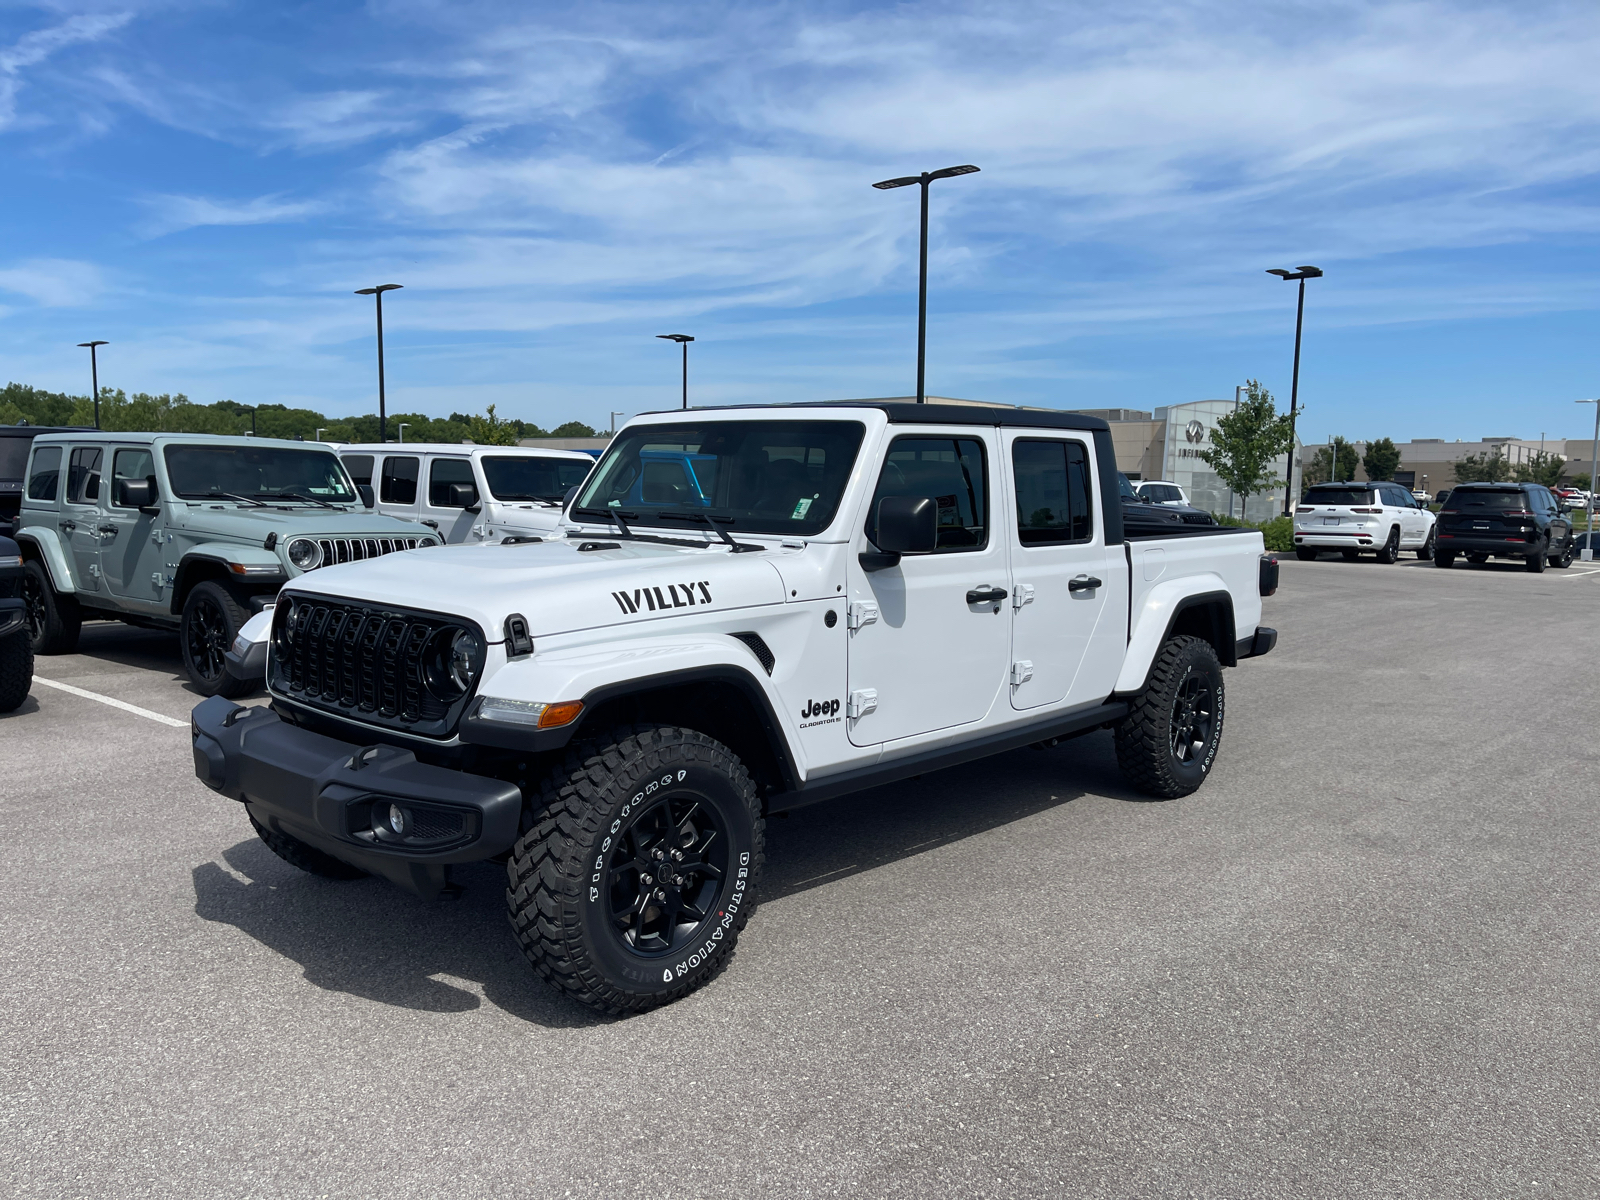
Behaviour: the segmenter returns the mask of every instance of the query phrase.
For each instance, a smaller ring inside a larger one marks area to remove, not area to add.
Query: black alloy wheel
[[[1196,673],[1188,676],[1177,690],[1173,703],[1171,722],[1170,747],[1174,760],[1180,764],[1193,765],[1203,755],[1214,734],[1217,716],[1216,694],[1207,675]]]
[[[247,618],[243,609],[223,587],[213,582],[202,582],[195,587],[184,604],[180,633],[180,641],[185,667],[195,689],[205,696],[219,695],[232,698],[251,690],[250,682],[238,679],[227,671],[225,655]]]
[[[1570,566],[1574,558],[1575,550],[1574,544],[1575,538],[1569,531],[1562,549],[1559,553],[1550,556],[1549,561],[1550,566],[1560,569],[1564,569]]]
[[[74,597],[58,595],[53,588],[44,563],[31,558],[25,563],[22,590],[29,630],[29,638],[35,654],[48,655],[74,652],[78,644],[82,622],[81,611]]]
[[[666,795],[635,814],[619,832],[607,866],[604,884],[610,930],[625,951],[644,958],[667,957],[698,941],[721,898],[727,878],[729,840],[716,811],[694,795]]]
[[[1400,530],[1394,527],[1385,543],[1379,550],[1376,557],[1378,562],[1386,565],[1395,563],[1399,557]]]
[[[25,572],[22,582],[22,597],[25,603],[30,638],[36,647],[45,638],[48,622],[48,612],[44,586],[33,572]]]

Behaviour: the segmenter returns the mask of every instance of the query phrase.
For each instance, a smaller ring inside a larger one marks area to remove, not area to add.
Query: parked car
[[[1436,515],[1420,505],[1406,488],[1391,482],[1350,482],[1313,485],[1295,510],[1294,537],[1297,558],[1307,562],[1325,550],[1338,550],[1346,560],[1354,560],[1363,552],[1374,552],[1381,563],[1395,563],[1403,549],[1415,550],[1419,559],[1427,560],[1434,555]]]
[[[29,694],[33,669],[33,655],[22,591],[24,563],[18,543],[0,535],[0,713],[11,712],[20,706]]]
[[[1411,490],[1411,495],[1417,502],[1419,506],[1426,507],[1430,502],[1430,495],[1424,490],[1419,488]]]
[[[178,630],[184,665],[195,688],[203,694],[240,694],[250,685],[227,671],[225,655],[248,617],[270,603],[284,581],[326,565],[437,545],[440,539],[431,529],[366,512],[340,461],[326,446],[264,438],[88,431],[44,435],[34,439],[16,535],[25,563],[24,589],[33,650],[42,654],[71,652],[84,619],[109,619]]]
[[[0,536],[11,536],[23,496],[25,472],[33,439],[42,434],[74,431],[77,427],[19,425],[0,425]]]
[[[1435,565],[1449,568],[1459,554],[1478,565],[1495,556],[1523,560],[1530,572],[1542,572],[1547,565],[1565,569],[1572,562],[1576,546],[1573,524],[1548,488],[1533,483],[1467,483],[1453,489],[1447,506],[1440,512]]]
[[[1133,486],[1139,497],[1147,503],[1190,507],[1190,501],[1186,491],[1180,486],[1169,481],[1159,480],[1143,481]]]
[[[856,402],[846,405],[731,408],[650,414],[624,426],[566,511],[565,536],[536,544],[439,548],[421,573],[392,557],[314,573],[285,587],[274,614],[267,677],[272,706],[241,708],[215,696],[192,710],[194,771],[287,863],[332,880],[375,874],[428,899],[453,892],[452,865],[504,861],[510,926],[535,970],[570,997],[616,1016],[675,1002],[719,974],[760,898],[765,816],[1027,745],[1051,746],[1093,729],[1109,729],[1129,785],[1155,797],[1176,798],[1201,788],[1216,760],[1225,710],[1225,666],[1272,651],[1277,635],[1261,621],[1279,572],[1258,531],[1215,527],[1144,537],[1125,527],[1109,426],[1074,413],[958,405]],[[660,446],[695,456],[703,506],[671,496],[623,505]],[[282,888],[279,903],[304,901],[304,889]]]
[[[1442,489],[1435,494],[1433,502],[1442,506],[1447,500],[1450,493],[1450,489]]]
[[[1186,530],[1216,528],[1218,523],[1212,514],[1191,506],[1166,503],[1153,503],[1143,499],[1124,473],[1117,473],[1119,495],[1122,505],[1124,526],[1129,530],[1145,534],[1180,533]]]
[[[435,528],[447,544],[496,543],[507,537],[543,536],[560,527],[563,497],[586,478],[596,459],[583,452],[458,444],[344,444],[334,447],[358,488],[375,489],[374,505],[378,513]]]

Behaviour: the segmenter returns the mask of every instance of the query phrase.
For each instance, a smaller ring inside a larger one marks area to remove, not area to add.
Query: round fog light
[[[388,813],[388,825],[393,832],[398,835],[404,835],[408,830],[411,823],[409,813],[398,805],[391,804]]]

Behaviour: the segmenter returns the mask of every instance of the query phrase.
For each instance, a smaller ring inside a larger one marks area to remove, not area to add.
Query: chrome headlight
[[[475,684],[483,668],[486,652],[485,644],[476,633],[460,628],[442,629],[430,640],[426,654],[424,673],[430,691],[441,700],[452,701],[468,692]]]
[[[286,548],[287,555],[291,563],[300,571],[309,571],[321,565],[323,553],[317,542],[306,537],[296,537],[289,542]]]

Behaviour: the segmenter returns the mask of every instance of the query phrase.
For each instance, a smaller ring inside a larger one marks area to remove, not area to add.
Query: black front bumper
[[[197,777],[211,788],[245,805],[258,822],[430,899],[446,886],[448,865],[487,859],[508,850],[517,837],[522,804],[521,791],[513,784],[418,762],[411,751],[380,744],[364,746],[331,738],[289,724],[268,708],[242,707],[218,696],[203,702],[192,711],[193,753]],[[402,810],[405,832],[396,834],[388,821],[392,805]]]

